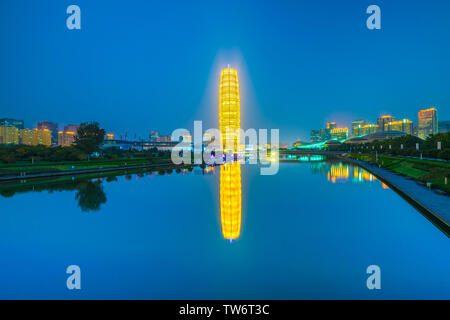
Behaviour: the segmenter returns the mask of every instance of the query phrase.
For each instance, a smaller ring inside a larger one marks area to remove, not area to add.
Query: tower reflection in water
[[[221,71],[219,97],[219,114],[220,130],[222,137],[222,145],[227,156],[234,158],[240,149],[239,128],[240,130],[240,107],[239,80],[237,70],[232,68],[226,68]],[[235,162],[222,165],[220,169],[220,191],[221,223],[223,237],[231,242],[240,236],[241,226],[241,172],[240,163]]]
[[[240,165],[238,162],[222,165],[220,169],[220,197],[221,219],[222,233],[224,238],[227,239],[231,242],[239,237],[241,228],[241,203],[242,199],[241,188],[241,170]]]

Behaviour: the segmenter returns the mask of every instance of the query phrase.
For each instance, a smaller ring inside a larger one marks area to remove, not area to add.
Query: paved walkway
[[[372,164],[362,161],[352,159],[345,157],[341,157],[349,161],[357,164],[361,167],[371,172],[381,179],[385,181],[388,185],[392,186],[394,190],[401,193],[423,209],[427,211],[438,219],[446,230],[443,231],[449,236],[450,228],[449,224],[450,220],[450,197],[438,194],[426,187],[418,184],[416,181],[407,179],[400,175]]]

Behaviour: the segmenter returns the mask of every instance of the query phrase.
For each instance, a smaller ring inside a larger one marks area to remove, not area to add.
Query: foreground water
[[[0,199],[0,299],[299,299],[414,299],[419,298],[450,299],[450,241],[444,234],[399,196],[365,171],[344,162],[317,161],[301,163],[281,163],[278,175],[260,176],[258,167],[247,165],[231,168],[218,168],[203,173],[198,167],[192,172],[165,174],[137,174],[84,181],[75,180],[52,185],[52,191],[36,191],[48,188],[45,184],[27,186],[28,192],[10,192],[3,190]],[[66,286],[66,267],[77,264],[81,268],[82,290],[68,290]],[[377,264],[381,269],[381,290],[368,290],[366,267]]]

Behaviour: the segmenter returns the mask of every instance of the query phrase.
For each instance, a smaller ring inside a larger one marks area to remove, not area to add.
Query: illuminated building
[[[329,122],[328,124],[327,122],[326,128],[330,130],[335,129],[337,127],[335,122]]]
[[[51,143],[55,145],[58,143],[58,124],[56,123],[51,122],[47,121],[42,121],[44,122],[39,122],[37,128],[41,130],[47,129],[48,130],[51,132]]]
[[[421,110],[418,113],[418,137],[425,140],[428,135],[433,135],[438,133],[438,129],[437,110],[436,108],[431,108],[427,109]]]
[[[368,139],[364,138],[366,137],[355,136],[345,141],[344,143],[348,145],[357,144],[363,144],[368,142]]]
[[[384,131],[399,131],[404,132],[411,135],[413,132],[413,122],[407,119],[402,119],[404,120],[395,121],[385,124]]]
[[[111,133],[107,133],[105,136],[105,139],[108,140],[113,140],[115,139],[115,135]]]
[[[221,218],[222,233],[224,238],[231,240],[236,239],[240,236],[241,220],[241,171],[239,162],[235,162],[230,164],[225,164],[220,167],[220,196]]]
[[[58,145],[60,146],[67,147],[72,145],[75,141],[75,139],[77,135],[77,133],[72,131],[60,131],[58,134]]]
[[[24,129],[24,122],[23,120],[19,120],[8,118],[4,118],[0,119],[0,126],[11,127],[15,127],[20,130],[23,129]]]
[[[26,145],[33,145],[33,130],[27,129],[28,128],[20,130],[19,135],[20,139],[20,143]]]
[[[320,130],[320,138],[321,140],[319,141],[326,141],[332,138],[331,137],[330,129],[323,128],[321,129]]]
[[[302,145],[306,145],[309,143],[302,141],[296,141],[291,145],[294,147],[300,146]]]
[[[226,151],[237,152],[240,139],[239,135],[240,125],[240,100],[239,83],[237,70],[230,68],[226,68],[221,71],[219,97],[219,118],[220,130],[222,137],[222,148]]]
[[[155,131],[153,131],[151,130],[149,134],[149,140],[150,142],[154,142],[158,141],[159,137],[159,132]]]
[[[381,131],[385,131],[385,125],[389,123],[394,121],[395,120],[394,117],[393,117],[389,115],[385,115],[378,118],[378,131],[383,132]]]
[[[156,141],[158,142],[171,142],[172,140],[172,136],[170,135],[162,135],[164,136],[160,136],[159,138],[160,139]]]
[[[362,135],[359,133],[359,129],[363,126],[367,124],[367,121],[365,120],[359,119],[361,120],[356,120],[352,121],[351,126],[352,132],[352,136],[357,136]]]
[[[21,144],[33,146],[41,145],[50,146],[52,145],[52,138],[51,131],[48,129],[37,129],[37,128],[32,130],[28,129],[24,129],[20,130],[20,135],[19,133]]]
[[[364,137],[367,141],[368,142],[379,141],[387,139],[393,139],[401,137],[406,136],[406,133],[399,131],[385,131],[383,132],[378,132],[366,135]]]
[[[323,141],[321,137],[320,130],[311,130],[310,135],[310,141],[311,143],[315,143]]]
[[[17,127],[11,126],[0,126],[0,144],[19,144],[19,130]]]
[[[339,140],[344,140],[348,138],[348,128],[334,128],[330,130],[331,138],[336,138]]]
[[[360,127],[358,127],[357,132],[358,134],[356,135],[360,136],[375,133],[378,131],[378,125],[372,124],[367,124]]]
[[[67,132],[72,132],[76,134],[77,134],[78,130],[80,126],[75,124],[70,124],[65,126],[64,125],[64,130],[62,131]]]
[[[52,134],[50,130],[46,129],[41,129],[43,130],[37,129],[33,129],[33,145],[40,145],[51,146],[52,144]]]

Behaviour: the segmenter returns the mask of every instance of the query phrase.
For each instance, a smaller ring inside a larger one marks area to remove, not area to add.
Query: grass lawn
[[[378,155],[378,162],[376,162],[376,156],[373,154],[349,154],[348,156],[355,159],[368,162],[379,165],[384,168],[388,169],[403,175],[425,183],[430,182],[432,183],[432,187],[436,187],[444,191],[450,196],[450,163],[441,161],[413,159],[401,157]],[[445,185],[445,180],[446,176],[448,181]]]
[[[72,162],[36,162],[32,164],[29,162],[19,162],[11,164],[4,164],[0,165],[0,176],[20,175],[21,171],[27,174],[50,172],[57,172],[75,170],[102,168],[107,168],[140,165],[150,164],[167,163],[171,160],[167,158],[123,158],[125,159],[105,160],[96,160]]]

